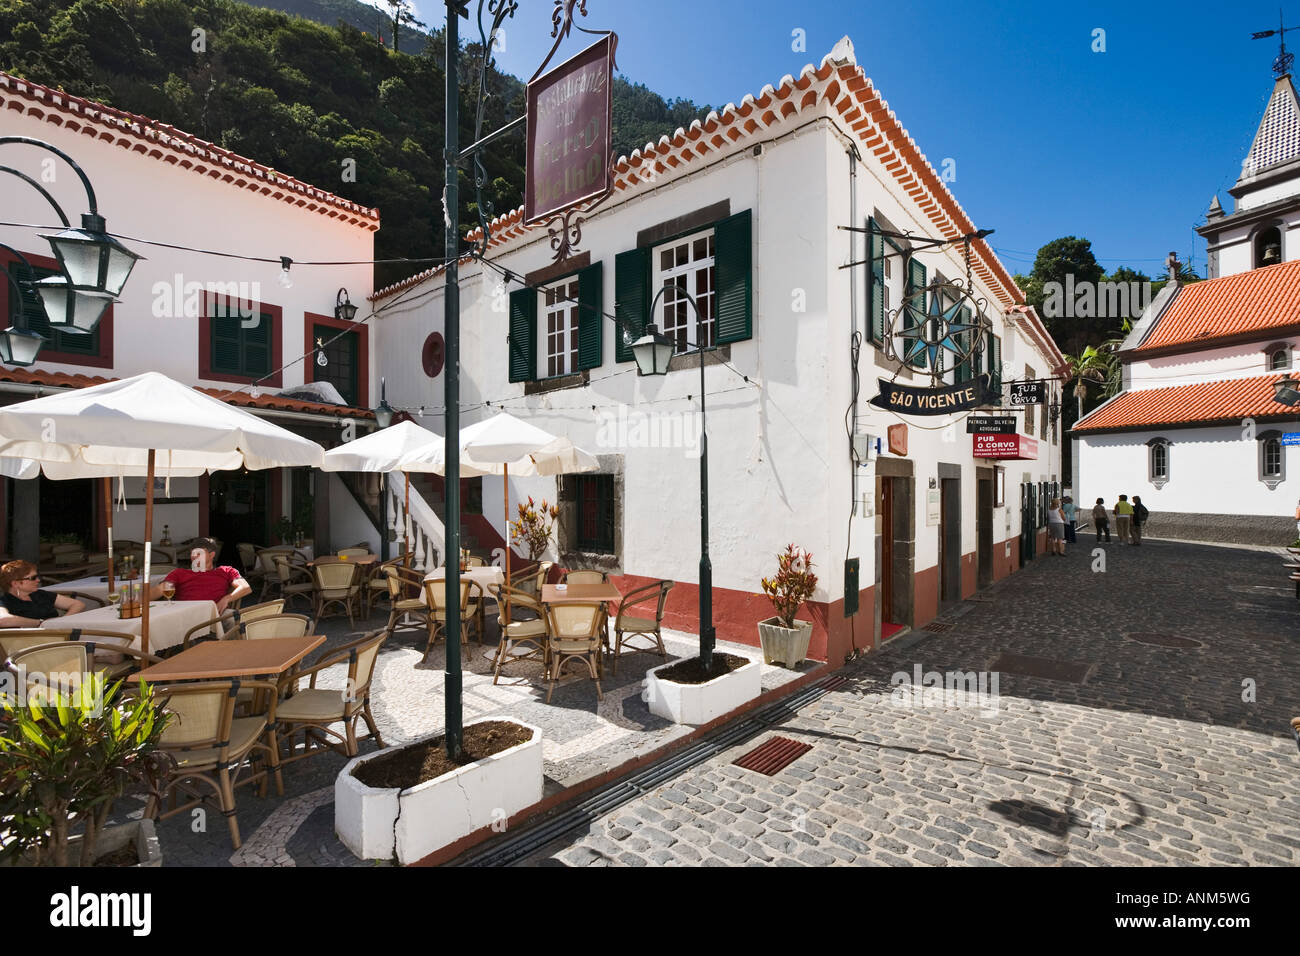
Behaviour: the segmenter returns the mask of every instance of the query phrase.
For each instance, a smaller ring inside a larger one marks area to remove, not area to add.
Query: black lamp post
[[[678,299],[688,302],[696,318],[696,343],[685,343],[698,350],[700,366],[701,449],[700,466],[701,555],[699,565],[700,664],[706,672],[711,668],[715,637],[712,615],[712,572],[709,551],[708,522],[708,444],[704,362],[705,344],[703,321],[693,297],[681,287],[669,284],[662,287],[652,299],[648,313],[652,319],[656,305],[665,292],[673,289]],[[666,375],[675,349],[673,340],[662,334],[653,322],[645,328],[643,336],[631,345],[640,373],[644,375]]]
[[[386,401],[386,379],[381,376],[381,401],[378,407],[373,410],[378,424],[379,428],[387,428],[392,422],[395,411]]]
[[[346,289],[341,287],[336,296],[336,305],[334,311],[336,319],[349,322],[353,321],[358,307],[351,303]],[[381,424],[381,427],[387,427],[386,424]]]

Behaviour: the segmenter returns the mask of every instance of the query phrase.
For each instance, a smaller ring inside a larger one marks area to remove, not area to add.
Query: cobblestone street
[[[946,613],[928,630],[913,632],[839,672],[849,680],[777,727],[739,744],[522,861],[523,865],[948,865],[1296,865],[1300,860],[1300,758],[1288,722],[1300,712],[1300,609],[1281,565],[1280,554],[1149,540],[1139,549],[1112,543],[1097,555],[1089,533],[1059,562],[1048,556]],[[920,672],[987,672],[996,697],[927,703],[893,678],[900,673],[910,680]],[[777,734],[813,747],[772,778],[735,766],[733,761]]]

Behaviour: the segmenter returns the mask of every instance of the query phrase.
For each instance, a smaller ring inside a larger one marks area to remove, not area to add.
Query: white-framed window
[[[710,229],[655,247],[653,252],[654,290],[666,289],[661,298],[661,332],[675,341],[676,351],[680,353],[692,350],[688,344],[702,337],[703,347],[713,347],[716,338],[715,253],[714,231]],[[697,327],[696,315],[686,298],[677,291],[683,290],[695,300],[703,333]]]
[[[579,330],[579,281],[576,275],[542,289],[542,325],[545,332],[544,344],[546,365],[546,377],[562,376],[578,371]]]
[[[1282,431],[1271,429],[1257,435],[1258,451],[1258,479],[1272,491],[1285,480],[1285,450],[1282,444]]]
[[[1148,450],[1148,481],[1159,489],[1169,482],[1170,475],[1170,444],[1168,440],[1162,437],[1156,437],[1147,442]]]
[[[1268,477],[1280,477],[1282,473],[1282,455],[1280,439],[1270,438],[1265,440],[1263,447],[1263,476]]]

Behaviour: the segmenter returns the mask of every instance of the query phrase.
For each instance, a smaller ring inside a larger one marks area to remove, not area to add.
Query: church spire
[[[1243,164],[1239,185],[1265,169],[1300,158],[1300,102],[1289,74],[1285,73],[1277,77],[1270,99],[1248,155]]]

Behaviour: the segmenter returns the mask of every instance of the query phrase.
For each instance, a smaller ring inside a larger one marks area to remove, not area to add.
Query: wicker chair
[[[295,614],[282,614],[262,617],[256,620],[240,622],[244,639],[251,640],[290,637],[303,637],[310,633],[312,626],[312,620],[305,615]]]
[[[273,555],[272,560],[278,576],[280,597],[284,599],[287,605],[297,598],[301,598],[315,604],[315,593],[317,589],[316,577],[310,569],[304,566],[292,564],[283,553]]]
[[[548,671],[549,685],[546,701],[549,705],[556,684],[566,664],[573,661],[581,661],[585,663],[597,690],[598,699],[603,700],[599,679],[599,673],[604,615],[604,603],[594,601],[543,605],[546,612],[549,632],[548,649],[550,664]]]
[[[270,682],[225,680],[208,682],[156,686],[155,691],[173,717],[161,736],[159,747],[177,762],[162,790],[163,797],[178,788],[195,799],[161,814],[161,800],[151,795],[144,816],[162,819],[188,810],[202,802],[205,796],[192,787],[199,782],[214,791],[221,811],[226,817],[234,850],[241,846],[234,792],[235,786],[259,781],[259,795],[265,796],[267,777],[274,774],[278,796],[284,796],[276,728],[276,686]],[[237,718],[233,715],[239,689],[267,693],[270,703],[267,713]],[[268,765],[254,769],[254,759],[264,756]],[[249,770],[248,779],[240,781],[242,771]]]
[[[389,637],[396,631],[416,628],[427,631],[433,627],[429,614],[429,606],[421,592],[424,582],[420,576],[401,567],[391,565],[385,569],[385,580],[390,603],[390,612],[385,632]],[[416,619],[414,623],[398,624],[409,615]],[[418,596],[408,597],[411,592]]]
[[[305,562],[300,554],[287,547],[264,548],[256,552],[256,566],[262,580],[262,588],[258,600],[265,601],[269,595],[280,593],[282,583],[276,562],[276,558],[283,558],[290,564],[291,568],[309,573]]]
[[[448,613],[448,605],[445,579],[424,581],[424,586],[428,609],[428,640],[424,654],[425,658],[433,647],[440,632],[445,631]],[[482,588],[474,581],[467,579],[460,579],[460,626],[462,643],[468,643],[468,630],[470,619],[478,620],[482,601]],[[474,600],[473,595],[477,591],[478,601]],[[482,640],[482,630],[478,638]]]
[[[347,614],[350,626],[355,626],[355,613],[358,609],[361,593],[360,574],[361,566],[351,561],[320,559],[313,567],[316,587],[314,616],[318,622],[326,617],[325,610],[331,605],[341,605]]]
[[[239,542],[236,546],[240,561],[243,566],[245,579],[249,581],[250,585],[256,586],[263,583],[265,572],[258,560],[256,546],[248,542]]]
[[[547,623],[542,606],[534,597],[520,590],[501,585],[489,587],[503,611],[506,604],[511,606],[512,620],[507,624],[503,613],[499,620],[501,633],[494,662],[494,685],[498,680],[501,668],[506,664],[528,660],[535,660],[543,663],[543,672],[547,674],[549,665],[549,653]],[[531,610],[534,616],[530,619],[513,620],[514,612],[519,609]],[[520,654],[515,651],[521,645],[531,646],[533,650],[525,654]]]
[[[571,570],[565,572],[562,579],[562,583],[569,584],[599,584],[607,582],[608,576],[606,572],[593,570]]]
[[[665,580],[638,588],[625,595],[620,603],[614,623],[615,641],[612,656],[614,674],[617,674],[618,659],[626,645],[630,651],[653,651],[666,659],[668,655],[662,640],[661,629],[668,594],[676,582]],[[635,616],[627,612],[634,605],[645,603],[652,600],[657,601],[654,618]],[[653,645],[641,647],[628,643],[634,638],[652,639]]]
[[[241,609],[228,607],[224,614],[189,629],[184,636],[181,649],[187,649],[196,641],[213,634],[220,640],[239,639],[242,635],[241,626],[246,623],[283,613],[284,599],[277,599]]]
[[[362,589],[363,605],[363,612],[367,618],[373,613],[376,602],[381,598],[389,596],[387,571],[388,567],[404,567],[403,558],[399,556],[371,566],[368,570],[363,568],[363,585]]]
[[[161,658],[129,646],[130,635],[99,631],[40,629],[45,639],[43,643],[28,643],[24,648],[18,645],[26,640],[12,631],[4,631],[9,668],[14,672],[23,674],[30,691],[36,686],[51,686],[45,678],[50,675],[71,676],[71,680],[57,685],[60,690],[76,690],[85,674],[99,674],[109,681],[124,678],[143,664],[160,663]]]
[[[370,693],[376,658],[388,634],[379,629],[322,656],[309,668],[292,675],[293,683],[304,677],[309,677],[309,686],[281,702],[275,718],[284,731],[284,739],[290,743],[290,755],[283,760],[287,763],[306,758],[328,749],[341,749],[346,757],[355,757],[358,751],[358,739],[355,726],[359,720],[365,720],[369,733],[382,749],[385,745],[370,708]],[[347,666],[345,690],[316,688],[319,672],[346,662]],[[305,735],[303,751],[295,755],[292,751],[293,737],[300,732]],[[329,728],[335,723],[343,723],[343,733]],[[333,738],[338,742],[332,745],[327,738]]]

